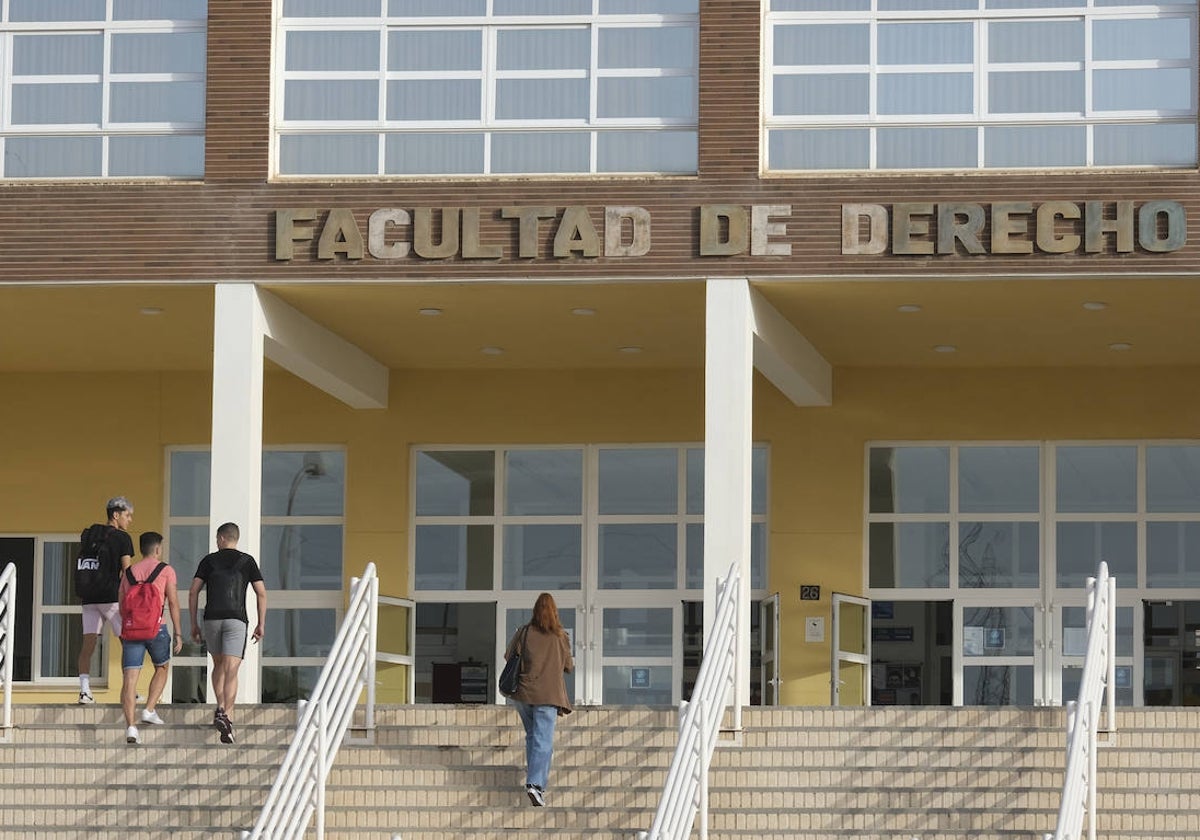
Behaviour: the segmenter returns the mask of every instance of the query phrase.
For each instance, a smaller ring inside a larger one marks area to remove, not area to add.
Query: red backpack
[[[125,569],[129,587],[121,604],[122,626],[121,639],[129,641],[146,641],[156,637],[161,626],[163,607],[163,595],[153,583],[166,564],[160,562],[145,581],[137,581],[131,568]]]

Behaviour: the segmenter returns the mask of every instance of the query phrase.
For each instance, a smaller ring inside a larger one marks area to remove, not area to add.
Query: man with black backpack
[[[118,592],[121,574],[133,561],[133,544],[128,532],[133,519],[133,505],[123,495],[111,499],[106,504],[107,524],[94,524],[84,529],[80,538],[80,552],[77,558],[74,579],[75,593],[82,603],[82,643],[78,661],[78,671],[80,683],[79,704],[95,703],[90,688],[90,663],[105,622],[119,638],[121,628]]]

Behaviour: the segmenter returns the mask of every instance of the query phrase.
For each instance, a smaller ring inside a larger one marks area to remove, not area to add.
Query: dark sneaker
[[[532,805],[538,807],[545,806],[544,792],[542,788],[531,784],[526,784],[526,793]]]
[[[213,728],[221,729],[221,725],[220,721],[224,718],[226,718],[226,713],[222,708],[218,707],[214,712],[212,723]]]
[[[234,743],[233,728],[233,724],[223,712],[215,721],[215,726],[220,732],[220,742],[230,744]]]

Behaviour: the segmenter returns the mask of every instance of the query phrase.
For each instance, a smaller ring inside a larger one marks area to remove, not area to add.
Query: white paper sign
[[[963,654],[969,656],[979,656],[984,654],[985,628],[981,627],[976,627],[968,626],[963,628]]]

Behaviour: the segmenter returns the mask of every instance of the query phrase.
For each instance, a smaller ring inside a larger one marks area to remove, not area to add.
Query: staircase
[[[756,708],[746,711],[741,745],[719,748],[714,758],[710,794],[711,840],[1037,840],[1054,825],[1062,779],[1065,722],[1063,709],[923,709]],[[344,745],[329,782],[326,823],[328,839],[512,840],[549,837],[564,840],[630,840],[649,826],[675,742],[676,710],[654,707],[584,708],[560,720],[546,809],[531,808],[523,794],[523,734],[514,712],[498,706],[380,707],[375,747]],[[12,744],[0,744],[0,840],[83,837],[93,840],[233,838],[255,820],[289,740],[296,710],[275,705],[238,708],[238,744],[222,746],[210,726],[211,707],[160,707],[167,727],[142,726],[143,744],[126,746],[118,707],[16,706]],[[1200,709],[1119,711],[1117,742],[1100,750],[1101,840],[1195,840],[1200,828]]]

